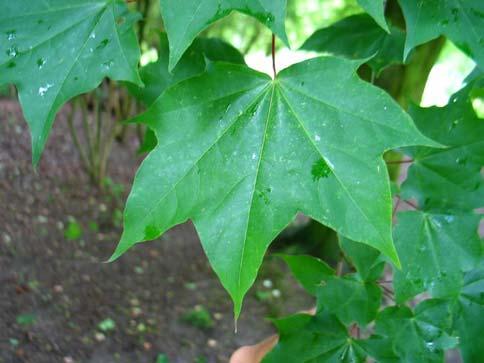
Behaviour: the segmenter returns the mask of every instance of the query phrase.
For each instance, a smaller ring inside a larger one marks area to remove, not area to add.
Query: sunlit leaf
[[[168,89],[147,112],[134,121],[145,123],[155,131],[159,143],[139,168],[125,211],[125,230],[113,258],[118,257],[136,243],[156,238],[173,226],[189,219],[193,220],[211,264],[235,302],[235,315],[240,313],[242,299],[254,280],[268,245],[300,211],[352,239],[372,245],[398,263],[391,236],[391,198],[389,182],[382,154],[386,150],[405,145],[434,143],[418,132],[411,120],[385,92],[359,79],[355,72],[360,63],[331,57],[323,57],[300,63],[282,71],[275,80],[241,65],[214,64],[207,73],[180,83]]]

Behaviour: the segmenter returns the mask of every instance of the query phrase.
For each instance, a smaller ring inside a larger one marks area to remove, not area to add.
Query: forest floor
[[[112,253],[121,234],[122,207],[137,166],[142,159],[136,155],[136,142],[116,144],[111,157],[109,174],[114,186],[103,192],[92,186],[82,169],[68,132],[65,112],[60,112],[37,172],[32,168],[30,138],[17,101],[0,99],[0,363],[156,363],[164,355],[173,363],[227,362],[231,353],[239,346],[254,343],[273,332],[273,328],[265,318],[309,308],[311,303],[277,259],[269,257],[247,299],[235,335],[231,301],[208,264],[193,226],[189,223],[174,228],[157,241],[138,245],[114,263],[103,263]]]

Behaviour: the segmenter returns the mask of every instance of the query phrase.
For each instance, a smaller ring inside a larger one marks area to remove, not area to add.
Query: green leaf
[[[437,300],[427,300],[415,307],[415,312],[405,306],[398,307],[396,306],[387,308],[380,313],[376,322],[376,334],[386,338],[388,346],[392,346],[394,350],[399,358],[398,362],[403,363],[412,363],[443,362],[443,351],[455,347],[459,340],[455,337],[449,336],[446,332],[450,327],[452,321],[451,317],[451,313],[445,301]]]
[[[390,33],[385,17],[385,0],[358,0],[359,5],[369,14],[373,17],[373,18],[386,32]]]
[[[405,150],[414,160],[409,170],[407,179],[402,186],[402,195],[407,199],[416,198],[423,209],[447,211],[452,210],[461,210],[466,211],[484,206],[484,185],[481,170],[484,164],[484,121],[478,118],[472,106],[471,93],[476,87],[476,82],[470,84],[452,97],[446,107],[441,108],[437,107],[425,108],[412,107],[411,113],[419,129],[427,136],[449,147],[445,149],[433,149],[424,147],[412,148]]]
[[[98,329],[102,331],[103,332],[107,332],[112,331],[116,329],[116,325],[115,321],[109,318],[102,321],[98,324]]]
[[[321,282],[317,290],[318,304],[318,310],[324,309],[330,313],[335,315],[344,323],[348,325],[356,321],[361,326],[365,326],[375,318],[381,303],[381,291],[377,283],[371,282],[366,282],[362,280],[355,274],[350,274],[343,277],[330,276]]]
[[[478,362],[484,355],[484,337],[482,333],[482,328],[484,325],[484,271],[481,260],[481,267],[466,274],[462,286],[461,290],[453,305],[454,321],[453,329],[459,334],[460,340],[460,347],[464,362],[469,363]]]
[[[169,363],[169,361],[168,357],[164,354],[158,354],[156,359],[156,363]]]
[[[484,66],[484,40],[482,28],[484,30],[484,3],[480,0],[448,0],[444,1],[438,0],[398,0],[401,6],[404,14],[407,30],[407,37],[405,47],[405,59],[411,50],[417,46],[436,38],[441,35],[445,35],[477,62],[482,69]]]
[[[131,94],[148,107],[169,87],[181,81],[204,72],[206,65],[203,53],[199,51],[193,46],[186,52],[177,65],[170,73],[168,70],[168,55],[169,53],[168,40],[165,33],[161,33],[160,38],[160,43],[159,56],[156,62],[150,63],[140,69],[140,76],[145,87],[132,84],[127,84],[127,88]]]
[[[383,69],[393,64],[399,64],[403,62],[403,53],[405,38],[404,32],[394,26],[389,34],[376,24],[372,18],[365,14],[357,14],[346,18],[326,28],[318,30],[308,38],[308,40],[303,44],[302,49],[312,51],[328,53],[353,59],[368,59],[368,64],[376,74],[380,73]]]
[[[76,0],[61,0],[41,1],[19,0],[4,2],[0,16],[0,33],[2,37],[0,44],[0,84],[11,83],[15,84],[18,90],[20,102],[32,135],[33,163],[38,163],[56,114],[64,103],[76,96],[96,88],[104,77],[141,84],[137,70],[140,53],[133,27],[138,15],[129,12],[124,2],[120,0],[95,0],[80,2]]]
[[[186,0],[182,1],[176,0],[160,0],[161,10],[165,28],[170,42],[170,50],[169,69],[173,69],[186,50],[198,34],[216,21],[226,16],[235,10],[251,16],[257,19],[268,27],[283,41],[288,44],[285,27],[286,0]]]
[[[209,260],[235,303],[235,314],[239,314],[243,297],[253,283],[268,245],[295,217],[299,210],[351,239],[369,244],[382,251],[398,265],[391,234],[391,198],[388,178],[382,153],[386,150],[405,145],[434,143],[419,133],[408,115],[383,91],[359,79],[355,72],[360,63],[331,57],[322,57],[303,62],[282,71],[274,81],[267,76],[243,66],[228,64],[215,64],[203,75],[182,82],[168,89],[145,114],[134,120],[145,123],[155,131],[159,143],[139,168],[125,211],[125,229],[113,259],[118,257],[136,243],[156,238],[173,226],[189,219],[193,220]]]
[[[341,248],[356,269],[363,280],[370,281],[377,280],[382,274],[385,264],[379,251],[365,244],[353,241],[349,239],[340,236],[339,240]]]
[[[472,213],[457,215],[431,214],[419,211],[400,212],[397,216],[398,222],[395,228],[394,237],[395,244],[402,263],[402,270],[394,270],[394,285],[397,301],[402,302],[424,291],[429,291],[432,296],[438,297],[452,295],[460,285],[463,271],[467,271],[473,269],[482,257],[482,247],[477,231],[480,217]]]
[[[160,43],[159,56],[158,60],[145,66],[140,69],[140,76],[145,86],[143,87],[128,83],[127,87],[131,94],[147,106],[149,106],[169,87],[186,79],[205,72],[206,66],[206,60],[211,61],[222,61],[239,64],[245,64],[244,58],[240,52],[227,43],[219,39],[205,38],[197,38],[187,51],[184,54],[172,71],[168,71],[169,53],[169,48],[168,39],[165,33],[161,33],[160,38]]]
[[[315,316],[311,316],[303,314],[296,315],[275,321],[277,327],[280,335],[279,341],[275,348],[263,359],[262,363],[314,363],[318,362],[333,363],[365,363],[366,353],[359,345],[359,341],[355,340],[349,336],[347,328],[333,316],[321,311]]]
[[[280,255],[288,265],[293,275],[310,294],[315,295],[318,287],[324,279],[335,274],[334,270],[323,261],[317,258],[311,256],[301,255],[296,256],[290,255]]]

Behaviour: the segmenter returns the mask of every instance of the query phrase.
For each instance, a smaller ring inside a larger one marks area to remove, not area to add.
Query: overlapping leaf
[[[170,44],[170,55],[169,66],[172,70],[196,36],[214,22],[226,16],[234,10],[240,11],[257,19],[268,27],[280,38],[287,44],[287,37],[285,31],[285,26],[286,0],[186,0],[182,1],[176,0],[160,0],[162,15]]]
[[[323,261],[314,257],[305,255],[284,255],[281,256],[288,265],[293,275],[310,294],[315,295],[317,292],[317,288],[329,277],[335,275],[335,271]]]
[[[414,106],[411,110],[411,114],[420,130],[426,135],[450,147],[443,149],[432,149],[423,147],[411,148],[405,151],[415,160],[409,170],[407,179],[402,187],[402,194],[407,199],[416,198],[423,209],[444,211],[453,210],[469,211],[484,206],[484,185],[481,170],[484,165],[484,120],[478,118],[472,106],[471,93],[480,84],[474,81],[453,96],[446,107],[419,108]]]
[[[117,257],[136,243],[156,238],[172,226],[192,218],[200,237],[205,251],[215,271],[234,300],[236,316],[240,311],[243,296],[253,282],[268,245],[299,211],[339,231],[342,235],[375,246],[398,264],[391,236],[391,197],[387,173],[381,155],[386,150],[404,145],[433,143],[418,132],[411,120],[386,93],[360,80],[355,73],[360,63],[331,57],[323,57],[300,63],[282,71],[275,80],[240,65],[214,64],[207,73],[169,88],[138,121],[145,123],[154,130],[158,139],[158,145],[143,163],[138,172],[125,210],[125,230],[113,258]]]
[[[201,73],[206,69],[207,61],[222,61],[240,64],[245,64],[244,58],[240,52],[224,41],[214,38],[197,38],[180,60],[177,65],[172,71],[168,71],[169,51],[168,40],[165,33],[162,33],[160,37],[160,44],[158,60],[145,66],[140,69],[140,76],[144,84],[143,87],[134,84],[128,83],[127,87],[130,93],[146,106],[150,106],[168,87],[188,78],[192,77]],[[155,146],[157,142],[155,134],[151,129],[147,129],[143,142],[139,150],[140,153],[150,152]]]
[[[358,0],[359,5],[369,14],[374,18],[374,19],[385,31],[390,32],[385,17],[385,0]]]
[[[407,28],[407,38],[405,48],[405,57],[414,47],[427,42],[441,35],[445,35],[477,62],[482,69],[484,66],[484,34],[482,29],[484,29],[484,2],[480,0],[448,0],[444,1],[440,0],[398,0],[403,10]]]
[[[326,28],[320,29],[310,36],[307,41],[303,44],[302,49],[312,51],[330,53],[335,55],[347,57],[351,59],[366,59],[371,58],[367,63],[377,74],[382,70],[390,65],[402,63],[405,38],[404,32],[395,27],[391,27],[391,33],[386,32],[374,22],[372,18],[365,14],[358,14],[346,18]]]
[[[394,271],[394,285],[398,301],[402,302],[424,291],[428,291],[435,297],[452,295],[460,285],[463,272],[473,269],[479,262],[482,257],[482,246],[477,232],[480,216],[471,213],[459,215],[441,215],[416,211],[398,213],[398,223],[395,228],[394,237],[396,247],[402,263],[402,269]]]
[[[398,307],[396,306],[387,308],[380,313],[376,322],[376,334],[382,337],[386,337],[387,346],[391,346],[399,359],[396,361],[392,359],[382,359],[382,362],[391,362],[410,363],[419,362],[426,363],[443,361],[443,352],[447,349],[455,347],[458,342],[458,338],[450,335],[446,332],[451,328],[452,321],[451,312],[445,301],[437,300],[426,300],[415,308],[414,312],[406,306]]]
[[[369,282],[362,280],[358,275],[350,274],[342,277],[330,276],[323,280],[317,290],[318,302],[318,310],[324,309],[335,315],[342,322],[348,325],[355,322],[362,326],[364,326],[371,322],[375,318],[381,302],[381,291],[378,285],[374,282]]]
[[[459,293],[450,304],[453,314],[453,330],[456,331],[460,338],[460,348],[465,363],[469,363],[478,362],[484,355],[484,337],[482,333],[482,328],[484,325],[484,269],[482,263],[480,267],[466,274]]]
[[[350,337],[345,326],[334,317],[326,312],[321,312],[313,317],[301,314],[293,316],[275,321],[277,327],[280,335],[279,344],[264,358],[263,363],[310,363],[314,362],[337,363],[363,363],[366,359],[366,353],[357,340]]]
[[[347,258],[356,269],[362,280],[369,281],[375,281],[380,277],[383,272],[385,263],[379,251],[365,244],[353,241],[340,236],[339,240],[342,251],[346,254]]]
[[[33,160],[34,164],[38,162],[57,112],[63,104],[73,97],[96,88],[104,77],[140,83],[137,68],[140,54],[135,34],[132,28],[138,16],[129,12],[124,2],[117,0],[93,0],[80,2],[76,0],[29,1],[28,0],[4,1],[0,18],[0,84],[13,83],[17,87],[24,114],[32,133]]]

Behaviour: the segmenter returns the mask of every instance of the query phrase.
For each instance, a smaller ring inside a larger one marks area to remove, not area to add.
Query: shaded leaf
[[[339,240],[341,248],[351,262],[352,263],[363,280],[372,281],[377,280],[383,272],[385,261],[382,259],[379,251],[365,244],[353,241],[349,239],[340,236]]]
[[[283,41],[288,44],[285,27],[286,0],[186,0],[182,1],[176,0],[160,0],[161,10],[165,28],[170,42],[170,52],[169,69],[173,69],[186,50],[198,34],[216,21],[226,16],[235,10],[251,16],[257,19],[268,27]]]
[[[398,222],[395,228],[394,237],[395,244],[402,263],[402,270],[394,270],[394,284],[397,300],[402,302],[424,291],[429,291],[432,296],[438,297],[452,295],[460,285],[462,277],[462,272],[473,269],[482,257],[482,247],[477,231],[480,217],[472,213],[457,215],[431,214],[418,211],[410,211],[398,213]]]
[[[169,53],[169,47],[167,37],[165,33],[161,33],[160,38],[160,46],[158,60],[145,66],[140,69],[140,76],[144,84],[144,88],[133,84],[127,84],[128,90],[139,100],[147,106],[149,106],[169,87],[181,81],[204,72],[206,68],[206,60],[213,61],[222,61],[239,64],[245,64],[244,58],[240,52],[227,43],[221,40],[213,38],[197,38],[184,54],[172,71],[168,71]]]
[[[470,94],[475,87],[476,83],[471,83],[452,97],[446,107],[437,107],[423,108],[413,107],[410,112],[420,130],[427,136],[449,147],[445,149],[435,149],[423,147],[409,148],[404,151],[414,159],[408,172],[408,176],[402,187],[402,194],[406,199],[416,198],[423,209],[447,211],[452,210],[462,210],[466,211],[484,206],[484,185],[481,169],[484,165],[484,120],[478,118],[473,108]]]
[[[301,255],[294,256],[292,255],[280,255],[289,266],[293,275],[310,294],[315,295],[318,287],[326,278],[335,274],[334,270],[323,261],[317,258],[311,256]]]
[[[381,303],[381,291],[379,287],[376,283],[363,281],[356,275],[350,274],[342,277],[330,276],[321,282],[321,286],[317,288],[318,306],[318,310],[324,309],[339,318],[343,323],[348,324],[356,322],[361,326],[365,326],[375,318]]]
[[[19,0],[4,2],[0,16],[0,33],[2,37],[0,44],[0,84],[13,83],[17,87],[21,105],[32,135],[33,163],[38,163],[57,112],[65,102],[80,94],[90,91],[98,86],[104,77],[141,84],[137,70],[140,53],[133,27],[138,15],[129,12],[124,2],[120,0],[94,0],[83,2],[76,0],[65,0],[39,1]]]
[[[482,333],[482,328],[484,325],[484,270],[481,263],[481,267],[466,274],[459,294],[453,304],[454,324],[453,328],[460,337],[460,349],[465,363],[469,363],[478,362],[484,355],[484,337]]]
[[[360,63],[331,57],[322,57],[297,64],[281,72],[275,81],[244,66],[228,64],[215,64],[203,75],[182,82],[168,89],[147,112],[134,120],[145,123],[155,131],[159,143],[139,169],[125,211],[125,229],[113,259],[119,256],[136,243],[156,238],[173,226],[189,219],[193,220],[211,264],[234,301],[236,316],[240,311],[243,296],[253,283],[268,245],[294,218],[299,211],[335,229],[344,236],[375,246],[398,264],[391,236],[391,198],[388,178],[382,154],[385,150],[411,144],[434,144],[418,132],[411,120],[385,92],[359,79],[355,73]]]
[[[348,363],[354,363],[365,362],[366,354],[363,349],[359,346],[359,341],[352,339],[348,334],[347,328],[333,316],[330,315],[325,312],[321,312],[315,316],[311,316],[303,314],[296,315],[274,321],[277,327],[280,335],[279,341],[275,348],[263,359],[263,363],[305,363],[314,362],[337,363],[341,362]]]
[[[346,18],[326,28],[318,30],[309,37],[303,45],[302,49],[312,51],[328,53],[353,59],[369,59],[368,64],[373,70],[377,74],[387,67],[393,64],[399,64],[403,62],[403,53],[405,38],[404,32],[393,26],[390,34],[384,31],[381,27],[376,24],[372,18],[365,14],[358,14]]]
[[[395,352],[399,358],[398,362],[403,363],[426,362],[442,362],[444,350],[453,348],[458,344],[458,339],[447,334],[452,321],[451,317],[451,313],[445,301],[439,300],[426,300],[416,307],[414,312],[409,308],[405,306],[399,307],[389,307],[379,313],[376,323],[376,334],[382,337],[386,337],[388,346],[392,346]],[[389,360],[382,362],[393,362],[390,355]]]
[[[448,0],[444,1],[438,0],[399,0],[405,18],[407,31],[407,37],[405,47],[405,59],[411,50],[417,46],[436,38],[441,35],[445,35],[478,63],[482,69],[484,66],[484,35],[482,29],[484,29],[484,3],[480,0]]]

